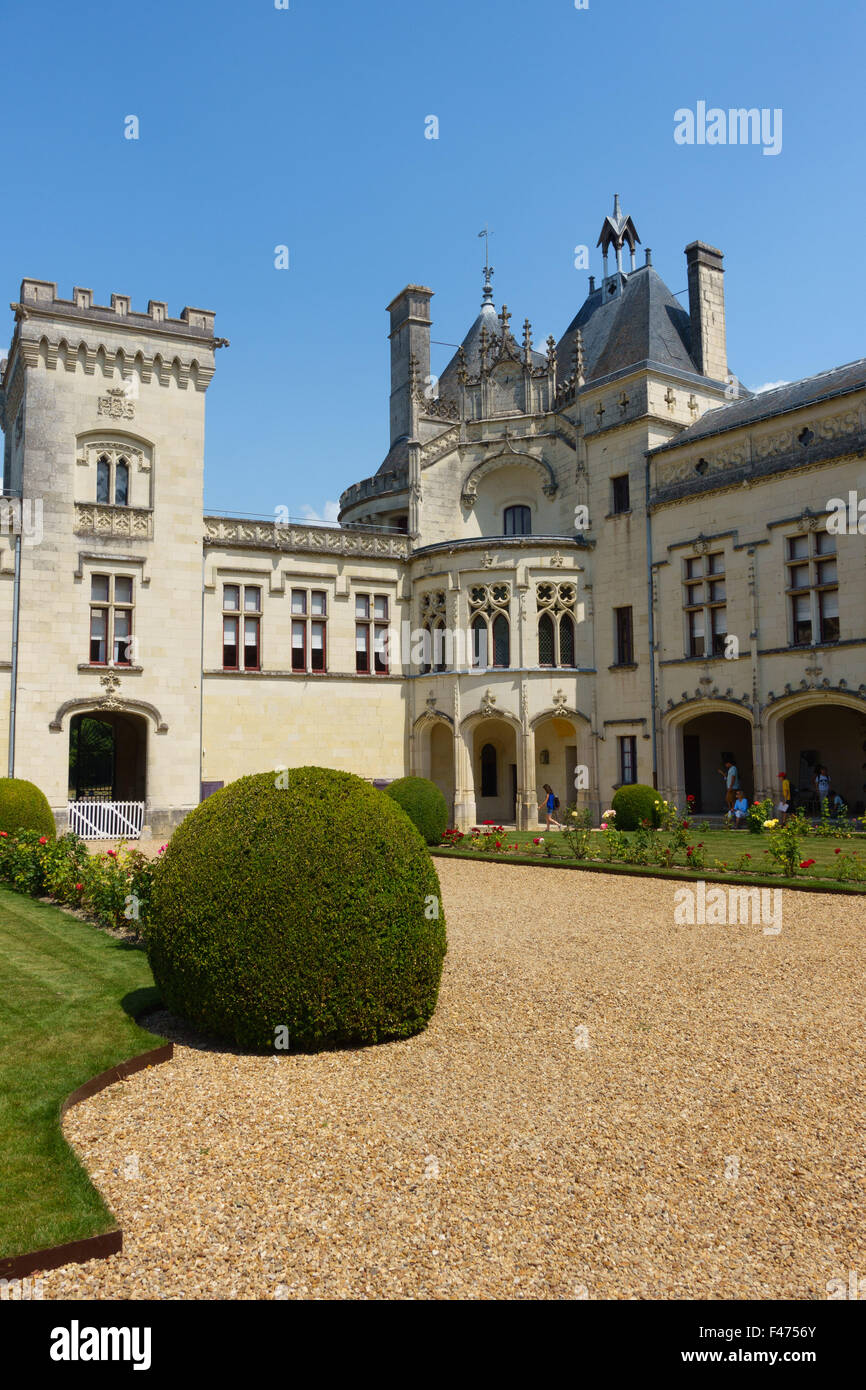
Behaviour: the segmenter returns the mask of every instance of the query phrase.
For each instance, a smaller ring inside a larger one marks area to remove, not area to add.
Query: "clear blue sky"
[[[216,310],[218,333],[231,338],[208,394],[205,498],[212,508],[271,514],[278,505],[319,514],[350,483],[375,472],[387,449],[388,355],[386,303],[410,280],[433,287],[434,339],[458,342],[478,310],[483,252],[477,231],[489,222],[497,307],[505,298],[518,326],[529,316],[538,345],[550,331],[558,338],[586,295],[587,273],[573,268],[575,244],[593,248],[616,190],[672,292],[686,287],[684,245],[700,237],[725,251],[729,361],[750,387],[808,375],[866,354],[862,245],[866,195],[862,101],[866,24],[861,0],[806,5],[802,0],[734,0],[708,7],[691,0],[592,0],[583,12],[570,0],[377,0],[291,0],[287,11],[268,0],[152,0],[146,5],[9,1],[0,22],[5,161],[0,236],[4,300],[14,300],[23,275],[55,280],[64,298],[77,283],[107,304],[112,291],[130,294],[137,310],[150,298]],[[783,151],[766,157],[758,146],[678,146],[673,140],[674,112],[703,100],[710,106],[783,109]],[[290,247],[290,270],[273,268],[277,244]],[[124,139],[124,117],[140,119],[140,140]],[[439,140],[424,139],[426,116],[439,118]],[[433,369],[441,368],[453,350],[439,347]]]

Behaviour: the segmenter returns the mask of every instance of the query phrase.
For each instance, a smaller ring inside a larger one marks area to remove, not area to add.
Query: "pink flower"
[[[533,838],[533,844],[537,846],[541,844],[541,840],[539,838],[535,838],[534,840]]]
[[[116,851],[109,849],[106,854],[110,857],[116,857]]]

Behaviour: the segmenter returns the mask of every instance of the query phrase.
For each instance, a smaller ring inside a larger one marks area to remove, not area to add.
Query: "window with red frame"
[[[388,641],[389,600],[387,595],[364,593],[357,593],[355,599],[356,633],[355,647],[356,653],[356,673],[367,674],[385,674],[389,673]]]
[[[327,594],[323,590],[293,588],[291,598],[292,624],[292,671],[317,673],[326,671],[327,653],[326,626],[327,622]]]
[[[252,585],[224,584],[223,589],[223,670],[261,670],[261,587]]]
[[[132,577],[106,574],[93,574],[91,579],[90,632],[89,659],[92,664],[130,665],[132,659],[133,605],[133,582]]]

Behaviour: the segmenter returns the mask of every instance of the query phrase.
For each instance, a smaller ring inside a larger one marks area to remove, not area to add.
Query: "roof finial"
[[[493,303],[493,293],[490,281],[494,273],[494,269],[489,265],[489,236],[491,233],[486,223],[484,229],[478,233],[478,237],[485,237],[485,264],[483,271],[485,282],[483,292],[482,306]]]

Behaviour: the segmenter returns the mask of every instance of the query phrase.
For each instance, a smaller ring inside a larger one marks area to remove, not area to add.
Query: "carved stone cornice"
[[[366,556],[403,560],[409,558],[410,540],[406,535],[355,531],[348,529],[319,527],[205,516],[204,521],[204,543],[206,548],[223,547],[264,548],[288,552],[299,551],[339,555]]]

